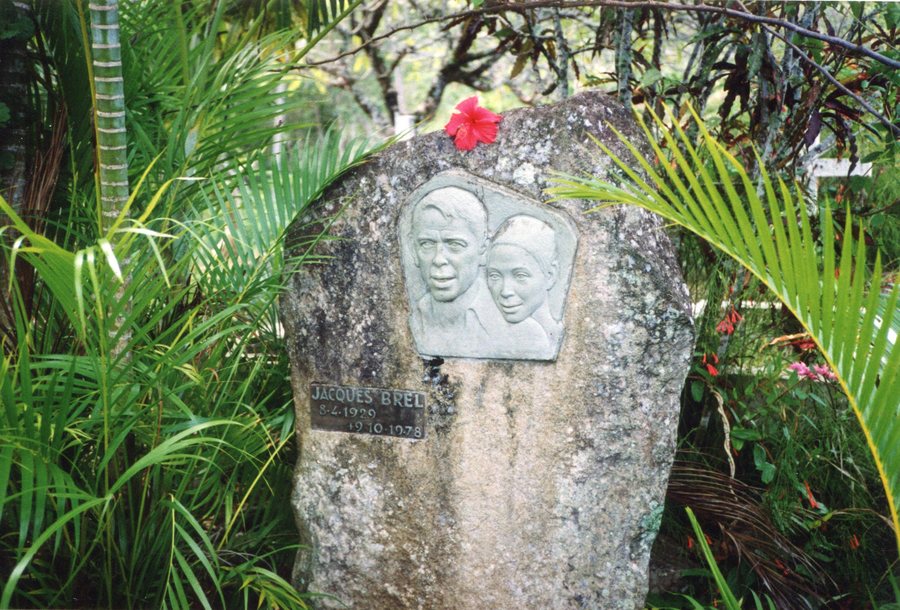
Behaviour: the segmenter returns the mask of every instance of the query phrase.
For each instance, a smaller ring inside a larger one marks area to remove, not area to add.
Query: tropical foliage
[[[125,142],[129,175],[111,180],[134,186],[112,205],[92,164],[91,112],[118,113],[93,102],[118,93],[91,87],[91,68],[116,62],[116,57],[90,60],[86,4],[53,2],[38,6],[34,16],[43,56],[39,111],[60,119],[37,126],[63,136],[45,140],[59,149],[55,163],[39,165],[31,182],[49,184],[38,207],[15,208],[1,198],[0,262],[8,273],[9,312],[1,317],[0,392],[0,607],[306,607],[307,601],[286,580],[296,543],[289,506],[293,412],[276,305],[285,264],[280,243],[288,224],[342,172],[364,158],[365,143],[345,145],[336,130],[309,135],[301,146],[282,145],[279,156],[269,157],[273,137],[297,132],[289,111],[303,101],[284,99],[288,75],[281,52],[332,26],[337,14],[320,7],[308,30],[267,32],[263,16],[237,25],[228,21],[224,2],[211,14],[199,3],[122,3],[121,26]],[[101,157],[99,164],[125,170],[125,162]],[[114,46],[115,37],[107,36],[98,50]],[[100,30],[115,31],[104,14]]]
[[[617,157],[599,141],[598,145],[622,172],[619,184],[561,175],[552,191],[556,196],[592,199],[604,206],[618,204],[638,205],[693,233],[737,262],[774,295],[803,329],[794,338],[805,337],[819,349],[828,365],[811,367],[801,362],[791,367],[800,377],[839,384],[859,422],[885,492],[895,535],[899,531],[897,507],[900,502],[900,428],[896,424],[898,413],[900,354],[895,348],[898,328],[898,287],[883,275],[880,255],[869,256],[864,239],[854,237],[852,215],[846,214],[844,227],[836,227],[827,206],[811,219],[809,209],[783,181],[770,179],[762,163],[758,180],[752,180],[743,164],[712,136],[696,114],[690,114],[702,140],[695,147],[682,125],[684,118],[669,112],[666,121],[653,114],[662,141],[657,145],[652,129],[638,117],[654,155],[650,157],[620,135],[638,165]],[[734,427],[726,437],[726,452],[743,442],[762,438],[759,430]],[[773,480],[776,469],[763,451],[753,456],[764,484]],[[701,368],[708,379],[719,374],[714,352],[703,356]],[[718,497],[736,511],[734,484],[720,484]],[[732,307],[720,323],[719,331],[730,333],[740,318]],[[816,504],[807,482],[810,504]],[[724,410],[719,412],[728,425]]]

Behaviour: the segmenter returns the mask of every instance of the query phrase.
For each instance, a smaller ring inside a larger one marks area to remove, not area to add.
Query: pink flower
[[[788,366],[788,369],[796,372],[799,379],[806,378],[815,380],[816,378],[815,374],[811,371],[805,363],[797,361]]]
[[[452,115],[450,120],[445,127],[445,131],[449,136],[454,137],[454,143],[459,150],[472,150],[478,142],[489,144],[495,141],[498,129],[498,123],[502,117],[478,105],[477,95],[461,101],[456,107],[457,112]]]
[[[795,371],[800,379],[804,378],[819,382],[832,381],[836,381],[837,377],[829,368],[827,365],[813,365],[811,370],[805,363],[797,361],[788,366],[788,369]]]
[[[813,365],[813,370],[818,377],[822,380],[829,381],[837,381],[837,377],[830,369],[827,365],[822,366],[818,365]]]

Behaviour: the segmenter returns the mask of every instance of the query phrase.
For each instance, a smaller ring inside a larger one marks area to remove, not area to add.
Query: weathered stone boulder
[[[649,552],[657,529],[674,448],[680,393],[694,344],[689,299],[670,244],[657,219],[637,209],[615,208],[586,214],[591,204],[579,201],[547,202],[552,170],[607,177],[614,167],[587,138],[592,133],[617,151],[623,150],[606,122],[639,141],[628,113],[610,98],[592,91],[555,105],[505,113],[496,143],[460,153],[442,131],[394,145],[339,181],[314,209],[334,237],[315,246],[317,262],[304,264],[293,274],[281,304],[291,360],[299,449],[293,501],[304,548],[297,556],[295,585],[336,597],[315,602],[323,608],[402,609],[638,608],[646,593]],[[319,228],[298,221],[288,242],[291,255],[306,253],[305,237]]]

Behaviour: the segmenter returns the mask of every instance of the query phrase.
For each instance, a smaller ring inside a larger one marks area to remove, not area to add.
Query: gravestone
[[[591,133],[619,152],[623,150],[607,123],[639,142],[632,120],[611,98],[589,91],[557,105],[512,111],[503,116],[496,142],[461,153],[442,131],[394,145],[352,172],[327,191],[314,214],[291,228],[289,253],[309,260],[292,275],[281,305],[292,366],[299,450],[293,497],[302,544],[293,576],[298,588],[335,596],[316,600],[319,608],[394,609],[642,608],[650,549],[657,530],[674,449],[680,393],[694,345],[688,295],[668,240],[655,217],[637,209],[615,208],[586,214],[592,204],[570,200],[547,202],[552,170],[608,177],[614,167],[588,139]],[[325,229],[331,237],[308,250],[309,237]]]

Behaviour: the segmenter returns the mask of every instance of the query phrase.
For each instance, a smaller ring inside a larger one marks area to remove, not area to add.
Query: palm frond
[[[762,197],[742,164],[715,140],[694,112],[701,140],[695,147],[675,119],[671,131],[655,113],[668,155],[656,144],[647,123],[637,117],[657,157],[652,163],[616,131],[643,171],[645,178],[598,140],[596,145],[610,157],[626,178],[621,184],[560,175],[550,192],[560,198],[590,199],[600,202],[600,207],[621,204],[638,205],[701,237],[749,270],[787,307],[813,339],[835,374],[862,428],[887,495],[891,517],[900,550],[900,424],[900,350],[895,349],[899,286],[891,286],[882,275],[881,259],[877,254],[871,271],[867,266],[867,251],[862,234],[854,239],[849,212],[839,241],[830,209],[823,209],[820,220],[823,255],[819,257],[807,208],[781,179],[775,182],[762,170]]]
[[[307,19],[307,32],[310,37],[322,28],[339,18],[353,2],[349,0],[305,0],[305,7]]]
[[[809,600],[818,598],[817,592],[833,590],[835,585],[824,568],[811,556],[778,531],[758,491],[728,475],[689,460],[689,454],[680,454],[673,465],[667,491],[667,500],[690,509],[705,523],[716,525],[723,545],[748,562],[751,569],[770,596],[785,608],[810,608]],[[786,564],[791,570],[784,570]]]
[[[192,215],[196,220],[188,224],[192,240],[200,246],[194,250],[195,268],[205,290],[209,293],[224,291],[239,293],[246,291],[251,284],[279,277],[283,267],[282,239],[290,223],[338,177],[359,163],[374,150],[362,139],[342,147],[340,131],[332,128],[319,138],[309,137],[304,145],[289,150],[278,159],[261,163],[260,171],[248,173],[232,190],[216,183],[202,187],[203,197],[201,205],[194,208]]]
[[[697,539],[703,555],[711,571],[718,590],[723,599],[724,605],[728,610],[741,610],[741,605],[733,593],[720,569],[708,544],[702,529],[690,507],[686,507],[686,512],[690,521],[695,535]]]

